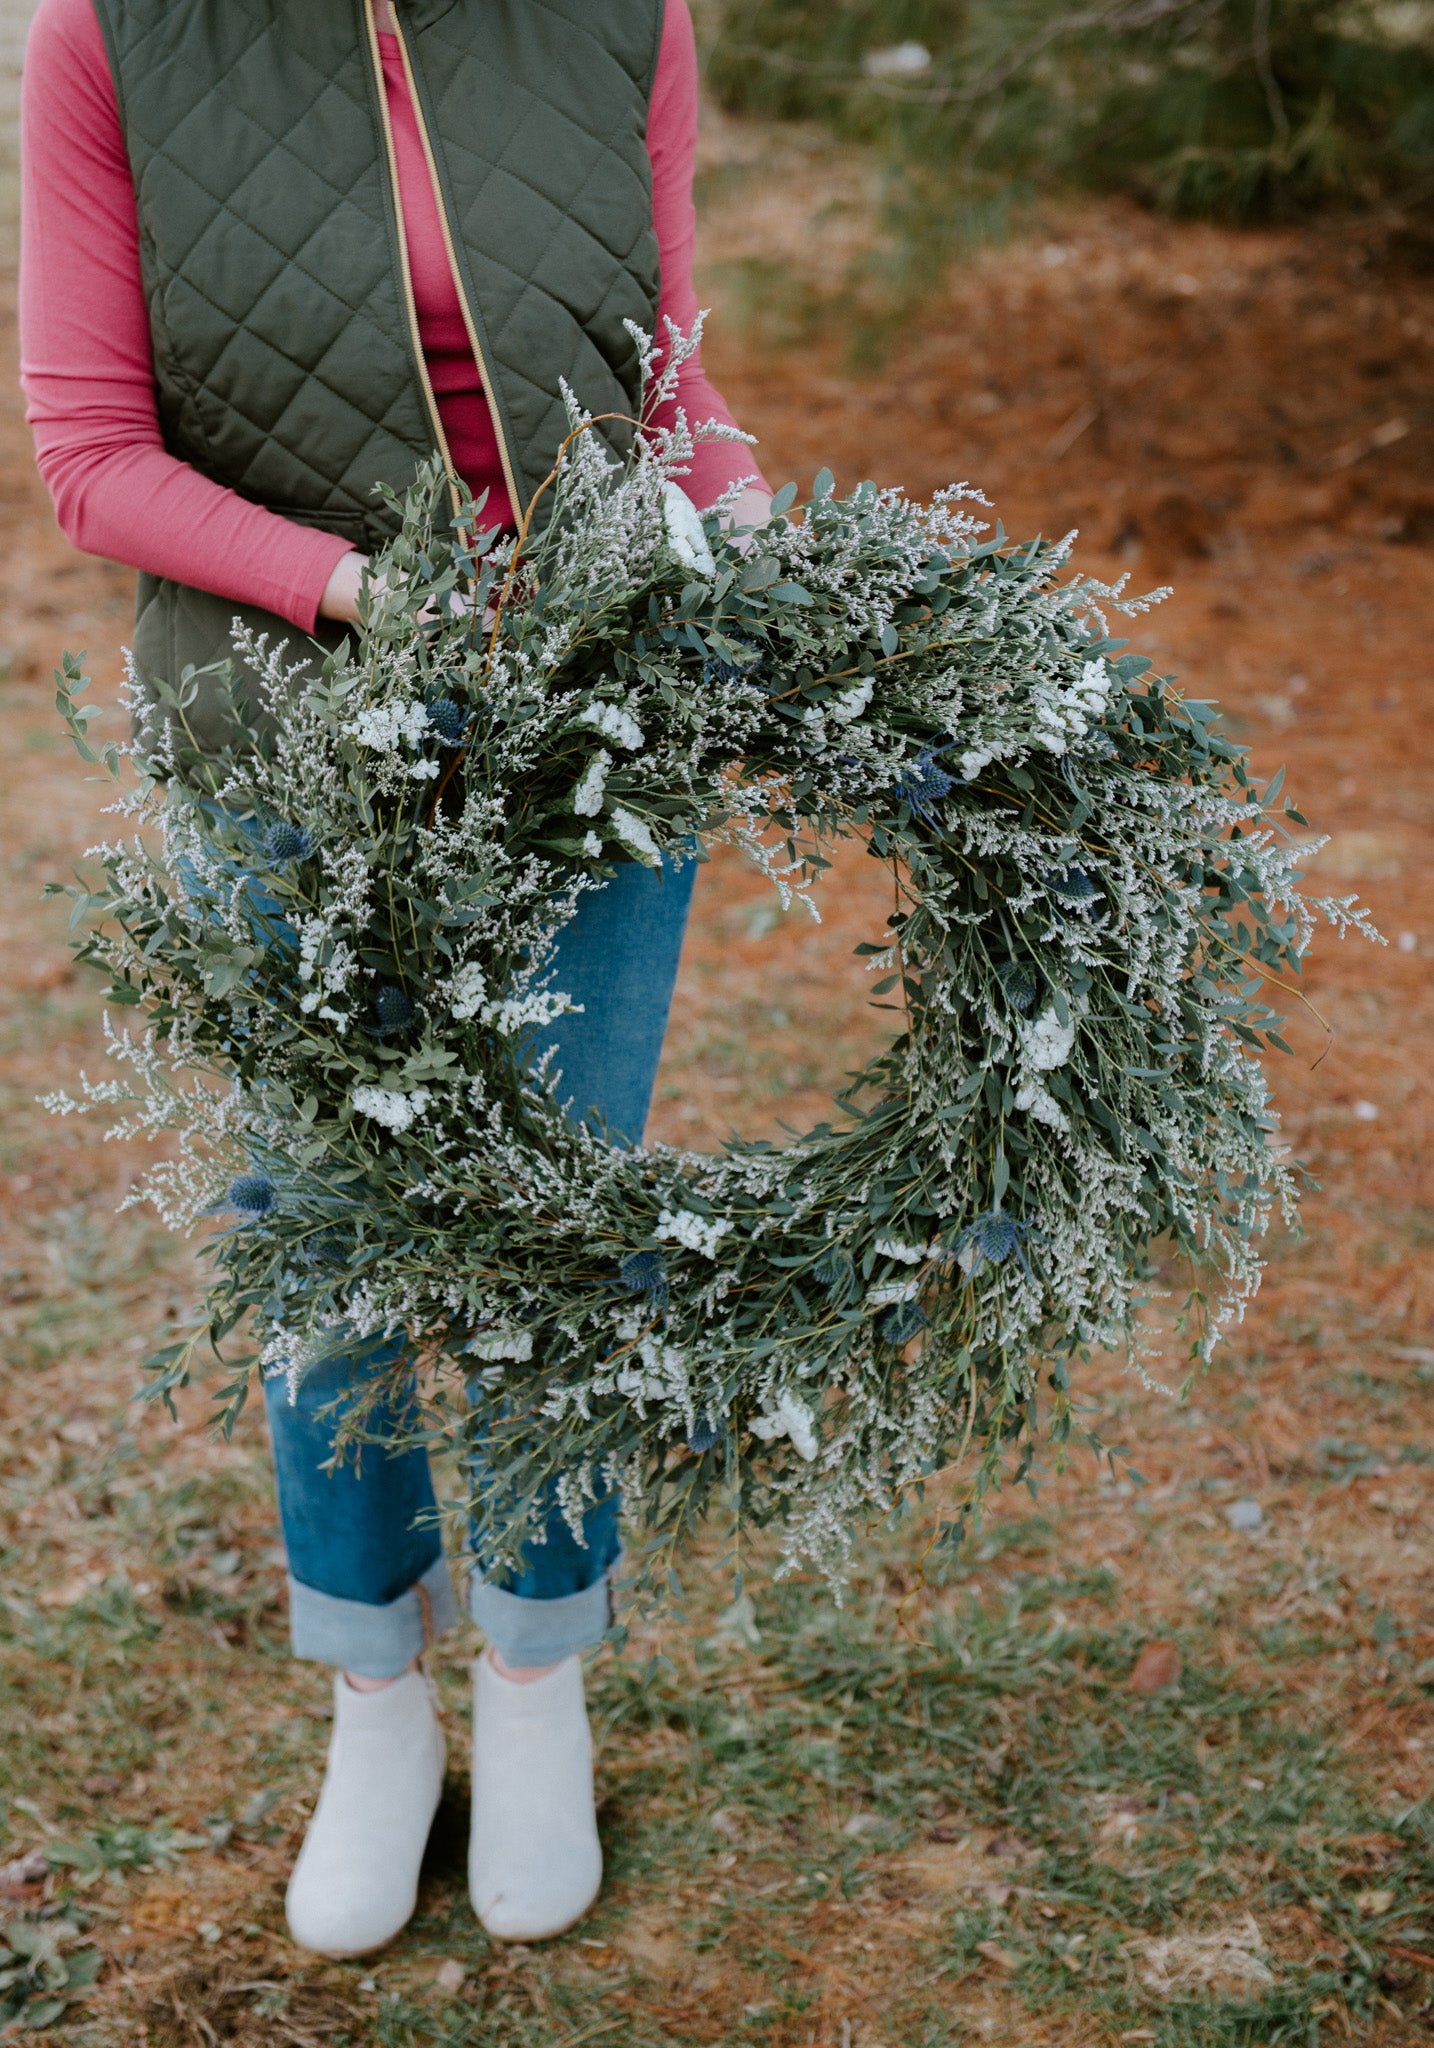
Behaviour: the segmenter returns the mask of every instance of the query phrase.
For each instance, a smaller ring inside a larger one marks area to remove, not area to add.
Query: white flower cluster
[[[1084,737],[1090,725],[1103,717],[1109,705],[1111,681],[1105,662],[1101,657],[1084,661],[1079,681],[1067,688],[1035,693],[1033,708],[1037,723],[1036,742],[1047,751],[1056,754],[1064,754],[1071,740]]]
[[[860,683],[850,687],[829,702],[825,708],[829,715],[843,725],[847,725],[861,718],[871,704],[874,692],[874,678],[866,677]]]
[[[356,1111],[371,1118],[396,1134],[407,1131],[429,1105],[430,1095],[428,1090],[421,1088],[406,1092],[364,1085],[353,1089],[351,1100]]]
[[[615,806],[611,815],[611,824],[616,835],[643,864],[652,867],[661,866],[661,852],[647,824],[622,806]]]
[[[484,1004],[487,992],[486,976],[476,963],[468,962],[463,965],[453,977],[448,987],[449,1009],[453,1017],[461,1022],[477,1015]]]
[[[807,1462],[814,1460],[819,1448],[814,1416],[808,1405],[790,1391],[784,1391],[773,1399],[769,1395],[767,1406],[749,1422],[753,1434],[768,1442],[784,1437],[789,1439],[800,1456]]]
[[[1032,1115],[1052,1129],[1063,1132],[1069,1130],[1069,1122],[1064,1112],[1049,1091],[1033,1077],[1027,1076],[1020,1081],[1015,1092],[1015,1105],[1018,1111]]]
[[[369,901],[370,867],[362,847],[325,848],[323,862],[327,901],[321,912],[293,916],[292,922],[299,948],[297,971],[300,982],[310,984],[298,1005],[304,1014],[317,1014],[344,1030],[350,1020],[348,1012],[335,1006],[345,995],[359,963],[351,935],[363,925]]]
[[[638,723],[629,712],[618,706],[601,700],[594,700],[579,715],[579,723],[591,726],[615,744],[633,752],[644,746],[644,735]]]
[[[730,1220],[723,1218],[708,1220],[691,1211],[662,1209],[654,1233],[657,1238],[675,1242],[712,1260],[717,1259],[720,1240],[733,1228]]]
[[[605,782],[613,759],[606,749],[600,749],[592,758],[574,789],[572,800],[573,811],[579,816],[594,817],[600,814],[603,807]]]
[[[701,517],[689,496],[676,481],[669,480],[663,485],[662,505],[668,543],[679,559],[700,576],[709,577],[716,573],[716,564],[708,544]]]
[[[414,750],[422,745],[430,729],[431,723],[427,707],[420,701],[399,699],[370,705],[362,709],[348,730],[348,735],[362,746],[388,756],[395,756],[403,746]],[[435,779],[441,772],[437,760],[421,758],[405,765],[407,774],[414,779]]]
[[[649,1332],[628,1334],[630,1349],[611,1378],[615,1390],[632,1403],[639,1413],[645,1413],[647,1404],[660,1404],[681,1409],[689,1403],[690,1398],[686,1356],[681,1348]]]
[[[511,1037],[522,1031],[545,1028],[561,1015],[581,1013],[582,1006],[572,1004],[568,997],[560,992],[541,989],[533,989],[498,1001],[485,1003],[480,1013],[483,1022],[491,1026],[500,1036]]]
[[[1052,1071],[1064,1065],[1069,1059],[1075,1043],[1076,1027],[1074,1017],[1069,1012],[1064,1023],[1053,1006],[1048,1006],[1029,1024],[1022,1027],[1021,1035],[1024,1054],[1028,1065],[1040,1072]]]
[[[501,1327],[480,1332],[463,1347],[465,1354],[485,1362],[508,1361],[524,1364],[532,1358],[534,1345],[531,1331]]]
[[[877,1254],[901,1263],[914,1264],[920,1263],[927,1254],[924,1247],[889,1238],[878,1238],[875,1245]]]

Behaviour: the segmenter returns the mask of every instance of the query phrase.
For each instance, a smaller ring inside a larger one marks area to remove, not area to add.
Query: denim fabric
[[[561,1074],[560,1097],[576,1120],[587,1120],[595,1110],[616,1144],[641,1142],[661,1051],[697,869],[694,859],[670,860],[661,875],[634,863],[621,865],[605,888],[582,896],[575,919],[560,933],[554,954],[552,985],[583,1006],[582,1014],[562,1016],[539,1038],[534,1057],[552,1045]]]
[[[387,1452],[372,1446],[326,1471],[345,1387],[396,1362],[396,1348],[374,1343],[348,1357],[327,1361],[300,1380],[294,1404],[282,1379],[268,1381],[265,1390],[291,1584],[291,1633],[296,1654],[376,1677],[396,1675],[456,1614],[438,1532],[430,1520],[435,1498],[426,1455],[420,1450]],[[551,1045],[569,1115],[600,1120],[616,1143],[640,1142],[654,1084],[696,872],[696,861],[682,859],[660,873],[623,864],[604,888],[584,896],[556,948],[553,983],[583,1009],[554,1021],[532,1049],[534,1058]],[[580,1544],[555,1507],[519,1569],[500,1579],[471,1578],[469,1604],[474,1619],[509,1664],[547,1664],[599,1641],[610,1621],[609,1577],[619,1551],[617,1501],[610,1497],[589,1507]],[[372,1415],[377,1429],[402,1420],[392,1407]]]
[[[455,1624],[461,1613],[447,1562],[441,1555],[417,1581],[393,1600],[383,1604],[352,1601],[320,1592],[289,1575],[290,1632],[298,1654],[309,1659],[342,1667],[360,1676],[382,1679],[401,1675],[437,1636]],[[526,1609],[544,1613],[554,1604],[523,1603]],[[539,1663],[559,1660],[532,1656],[509,1661]]]

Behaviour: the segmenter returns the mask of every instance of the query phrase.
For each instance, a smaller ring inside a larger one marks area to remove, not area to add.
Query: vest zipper
[[[496,401],[494,385],[462,277],[426,117],[400,16],[400,0],[390,0],[390,8],[415,119],[424,151],[448,261],[457,297],[491,418],[514,522],[521,525],[526,507],[521,501],[504,424]],[[379,66],[379,87],[383,95],[381,61],[373,18],[373,0],[364,0],[369,17],[375,64]],[[417,334],[417,326],[410,285],[409,303]],[[394,169],[395,202],[402,220]],[[391,134],[388,140],[391,165],[393,154]],[[388,124],[387,103],[384,97],[385,128]]]
[[[411,349],[430,418],[430,422],[447,475],[456,511],[459,500],[459,482],[424,354],[412,281],[396,157],[373,0],[362,0],[377,94],[396,226],[402,288],[410,332]]]

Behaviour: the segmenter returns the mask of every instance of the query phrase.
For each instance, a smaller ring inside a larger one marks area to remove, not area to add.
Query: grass
[[[34,1996],[52,2031],[77,2043],[372,2041],[516,2048],[589,2039],[654,2048],[709,2042],[942,2044],[990,2039],[1149,2040],[1170,2048],[1360,2040],[1395,2013],[1410,2021],[1431,1980],[1420,1967],[1434,1896],[1429,1802],[1380,1799],[1343,1743],[1347,1729],[1305,1689],[1310,1665],[1352,1653],[1348,1621],[1310,1622],[1308,1606],[1335,1588],[1271,1557],[1233,1594],[1213,1587],[1172,1633],[1180,1676],[1152,1694],[1130,1680],[1148,1631],[1112,1566],[1073,1556],[1060,1503],[1001,1514],[902,1620],[913,1552],[910,1528],[879,1531],[843,1607],[805,1583],[758,1590],[756,1642],[720,1625],[727,1588],[698,1574],[686,1614],[591,1674],[610,1880],[603,1904],[573,1937],[535,1952],[495,1948],[472,1921],[463,1892],[463,1780],[455,1772],[435,1836],[419,1916],[395,1948],[369,1963],[326,1964],[294,1954],[282,1934],[279,1883],[319,1771],[324,1734],[315,1675],[287,1661],[267,1480],[252,1428],[218,1461],[194,1427],[176,1442],[157,1420],[117,1405],[68,1444],[42,1400],[15,1445],[0,1621],[0,1725],[5,1726],[0,1862],[38,1844],[51,1874],[9,1923],[51,1960]],[[1369,1619],[1386,1711],[1427,1708],[1434,1668],[1392,1615]],[[84,1591],[55,1580],[23,1535],[63,1496],[70,1543],[109,1565]],[[467,1704],[461,1646],[447,1644],[436,1659],[449,1727],[461,1729]],[[103,1285],[85,1294],[93,1337],[114,1325]],[[1321,1446],[1332,1486],[1347,1484],[1351,1446]],[[51,1391],[38,1339],[22,1375],[33,1394]],[[463,1974],[459,1999],[435,1981],[440,1962]],[[1296,1610],[1259,1628],[1250,1614],[1293,1601]]]

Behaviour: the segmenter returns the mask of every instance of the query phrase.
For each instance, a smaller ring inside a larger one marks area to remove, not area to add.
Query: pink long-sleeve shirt
[[[22,100],[21,377],[41,471],[63,531],[77,548],[280,614],[303,631],[313,631],[324,588],[351,542],[278,516],[205,477],[165,449],[158,420],[133,184],[108,59],[92,0],[41,0],[27,43]],[[467,335],[396,37],[379,38],[421,343],[455,468],[475,495],[487,487],[491,506],[507,502],[497,438]],[[662,283],[660,313],[688,330],[697,312],[691,273],[695,227],[691,190],[697,121],[697,58],[687,0],[667,0],[647,132]],[[755,478],[755,464],[741,443],[700,443],[686,487],[699,505],[710,504],[733,480]],[[683,368],[676,400],[693,423],[732,416],[694,356]]]

